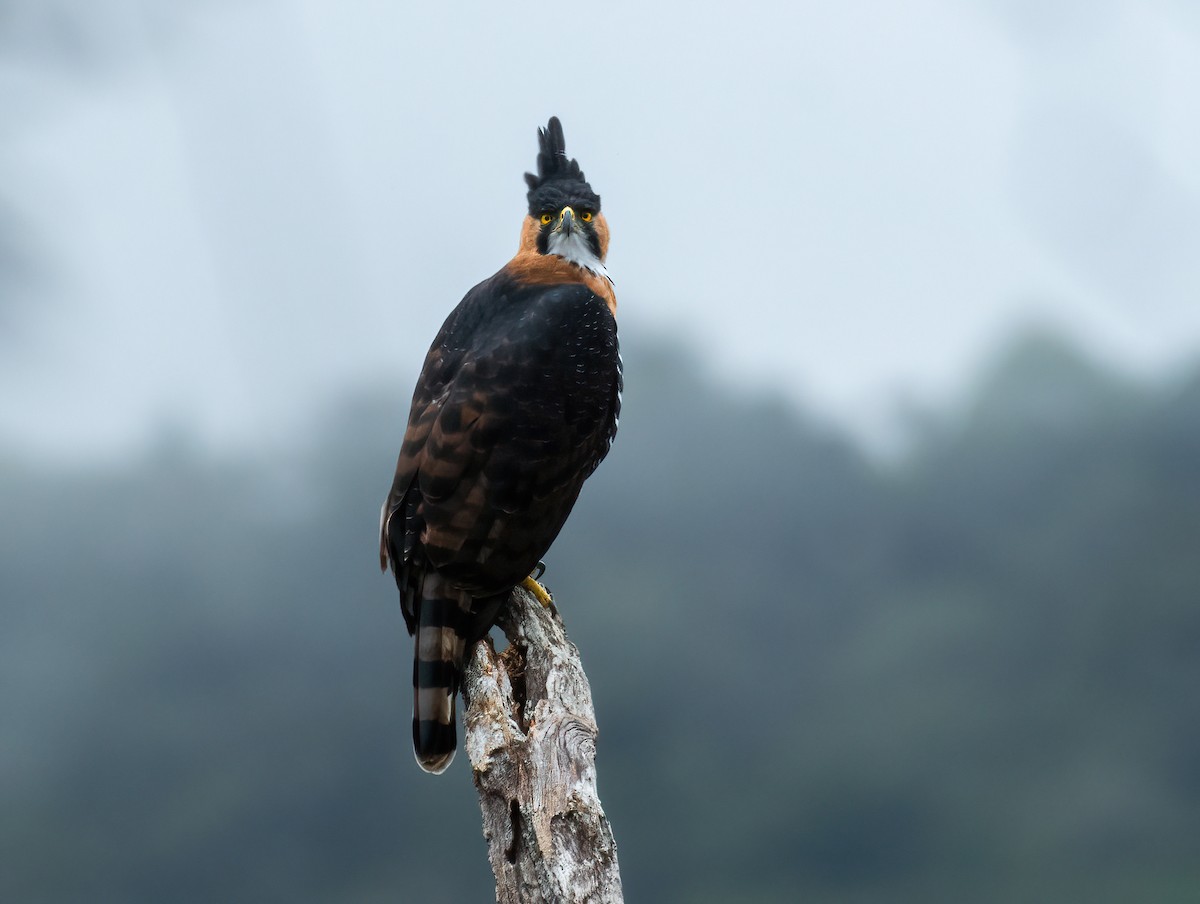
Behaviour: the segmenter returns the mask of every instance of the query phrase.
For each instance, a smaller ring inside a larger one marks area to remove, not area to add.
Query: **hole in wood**
[[[515,864],[517,860],[517,848],[519,841],[521,828],[520,826],[521,820],[519,803],[515,800],[510,802],[509,814],[510,816],[511,838],[511,843],[505,851],[505,857],[508,863]]]

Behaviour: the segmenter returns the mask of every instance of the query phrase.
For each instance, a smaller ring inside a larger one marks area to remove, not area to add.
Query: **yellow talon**
[[[544,608],[549,608],[553,602],[552,594],[531,575],[527,577],[521,582],[521,586],[532,594]]]

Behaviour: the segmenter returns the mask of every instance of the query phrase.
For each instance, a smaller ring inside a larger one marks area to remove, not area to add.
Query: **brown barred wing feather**
[[[607,303],[582,284],[522,286],[502,273],[470,292],[450,318],[429,354],[414,400],[392,490],[385,504],[380,550],[395,572],[408,630],[416,634],[414,736],[418,759],[430,771],[443,769],[453,751],[453,697],[457,690],[465,647],[487,631],[508,592],[534,569],[564,525],[584,482],[608,450],[616,425],[621,377],[615,322]]]

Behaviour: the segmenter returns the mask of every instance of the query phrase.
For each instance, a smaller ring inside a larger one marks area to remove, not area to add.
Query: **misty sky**
[[[273,448],[346,384],[392,379],[402,416],[421,355],[453,304],[512,255],[525,203],[522,174],[534,164],[536,128],[552,113],[563,118],[568,146],[605,202],[624,336],[681,333],[724,374],[747,386],[773,386],[868,435],[882,436],[897,398],[945,403],[1004,336],[1029,319],[1063,325],[1103,356],[1139,371],[1163,372],[1200,349],[1200,11],[1185,0],[737,4],[630,3],[539,5],[353,3],[0,0],[0,439],[8,446],[64,457],[121,452],[167,425],[184,426],[211,445]]]

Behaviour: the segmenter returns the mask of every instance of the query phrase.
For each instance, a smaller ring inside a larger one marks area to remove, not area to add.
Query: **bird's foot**
[[[545,567],[544,563],[539,562],[535,572],[523,580],[520,586],[530,592],[544,608],[549,608],[553,603],[553,598],[551,594],[538,580],[545,573]]]

